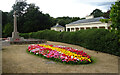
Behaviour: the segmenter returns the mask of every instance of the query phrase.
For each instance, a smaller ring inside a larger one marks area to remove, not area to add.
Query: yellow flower
[[[92,61],[86,57],[82,57],[82,55],[78,55],[75,53],[68,51],[65,49],[58,48],[56,47],[52,47],[48,45],[44,45],[40,44],[38,45],[42,46],[46,48],[49,48],[53,50],[55,50],[64,54],[68,55],[69,56],[73,56],[74,58],[78,58],[79,60],[83,60],[84,59],[89,61],[90,62]]]
[[[89,62],[92,62],[90,61],[92,60],[88,59]]]

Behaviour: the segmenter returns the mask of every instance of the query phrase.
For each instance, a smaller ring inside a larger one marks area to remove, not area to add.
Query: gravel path
[[[26,45],[17,45],[5,46],[3,47],[2,56],[2,72],[5,73],[118,73],[118,57],[113,55],[108,54],[99,52],[98,53],[95,51],[89,50],[79,46],[75,45],[68,44],[64,43],[56,42],[52,42],[48,41],[47,44],[61,45],[75,48],[82,50],[85,52],[89,53],[88,54],[96,59],[96,62],[92,64],[86,65],[65,65],[61,63],[58,63],[50,61],[49,60],[38,57],[35,56],[27,53],[26,54],[26,50],[28,46],[28,44]]]

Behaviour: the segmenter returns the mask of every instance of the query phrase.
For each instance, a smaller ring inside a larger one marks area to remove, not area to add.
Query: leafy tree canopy
[[[10,36],[9,37],[11,36],[13,31],[13,27],[12,24],[9,23],[5,25],[3,32],[4,36],[3,34],[4,37]]]
[[[93,15],[95,17],[99,17],[103,16],[103,13],[100,9],[97,9],[93,10],[93,12],[89,15]]]
[[[103,17],[108,18],[110,18],[110,10],[108,10],[108,11],[103,13]]]
[[[11,7],[14,8],[9,12],[3,12],[3,31],[2,29],[3,33],[3,36],[7,37],[11,35],[12,33],[10,32],[12,32],[13,24],[13,19],[14,21],[13,15],[14,11],[17,11],[17,16],[18,14],[17,20],[18,32],[22,33],[35,32],[41,30],[49,29],[53,26],[57,24],[55,23],[59,23],[61,25],[66,26],[64,25],[69,23],[80,19],[79,17],[62,17],[54,18],[49,15],[50,14],[45,14],[41,12],[43,11],[40,11],[40,8],[34,4],[29,4],[25,2],[19,2],[15,4]],[[7,30],[7,28],[9,28],[8,30],[10,30],[9,34]]]
[[[57,24],[57,21],[60,25],[64,26],[69,23],[72,22],[73,22],[81,19],[78,17],[71,17],[65,16],[67,17],[63,16],[65,17],[57,17],[55,21]]]
[[[25,2],[18,2],[12,6],[14,12],[15,10],[17,12],[19,16],[22,16],[26,9],[28,4]]]
[[[115,2],[115,4],[112,4],[110,15],[111,20],[112,22],[112,26],[115,30],[116,27],[119,31],[120,29],[120,2]]]

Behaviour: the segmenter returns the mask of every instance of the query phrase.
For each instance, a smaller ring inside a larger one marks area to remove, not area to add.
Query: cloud
[[[80,3],[87,5],[88,5],[98,8],[102,9],[104,12],[110,9],[111,5],[111,4],[115,4],[116,0],[75,0],[75,2],[79,4]]]
[[[27,3],[34,3],[35,5],[40,7],[40,11],[44,12],[42,13],[47,13],[51,15],[53,17],[60,17],[64,16],[77,17],[85,17],[85,16],[90,14],[93,10],[97,8],[100,9],[105,12],[106,11],[110,8],[110,5],[114,2],[116,1],[114,0],[27,0]],[[0,4],[0,10],[6,11],[10,11],[12,8],[12,6],[15,2],[15,0],[3,0]]]
[[[76,2],[81,3],[92,5],[99,6],[109,5],[114,4],[116,0],[85,0],[79,1],[81,0],[76,0]]]
[[[104,6],[108,5],[115,4],[115,2],[100,2],[95,4],[98,6]]]

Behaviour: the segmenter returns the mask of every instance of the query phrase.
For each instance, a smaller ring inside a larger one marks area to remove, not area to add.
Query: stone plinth
[[[19,36],[19,32],[12,32],[12,38],[14,39],[21,38]]]
[[[7,40],[11,42],[15,42],[13,41],[17,42],[21,41],[25,41],[26,40],[22,37],[16,38],[8,37]]]

